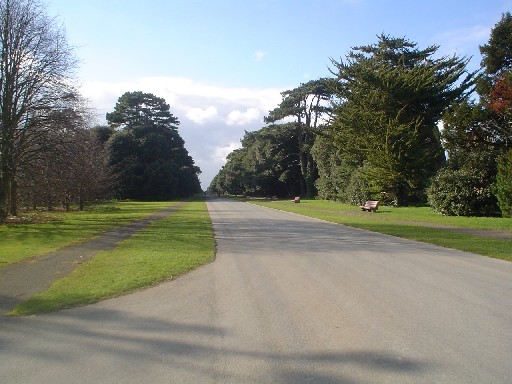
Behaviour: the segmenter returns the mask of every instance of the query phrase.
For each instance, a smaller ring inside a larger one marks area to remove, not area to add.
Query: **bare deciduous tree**
[[[53,120],[56,116],[63,117],[54,111],[68,110],[77,98],[71,85],[72,71],[77,66],[72,49],[66,42],[64,31],[56,25],[55,20],[48,18],[45,7],[37,0],[0,0],[0,221],[10,214],[16,214],[17,174],[19,167],[31,157],[34,151],[40,150],[46,145],[51,145],[51,132],[54,128]]]

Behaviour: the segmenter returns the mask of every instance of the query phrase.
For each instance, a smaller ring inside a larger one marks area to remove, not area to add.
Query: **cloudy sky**
[[[69,44],[75,47],[80,64],[77,74],[83,94],[97,111],[99,125],[105,122],[105,113],[112,111],[118,98],[127,91],[145,91],[165,99],[181,122],[179,130],[189,152],[203,172],[200,178],[204,190],[223,165],[228,153],[239,146],[245,131],[257,130],[263,126],[263,117],[281,101],[280,92],[294,88],[306,81],[329,75],[330,58],[337,60],[345,57],[352,47],[373,44],[381,33],[414,41],[422,48],[435,44],[440,46],[439,54],[472,56],[471,69],[478,68],[481,58],[477,47],[488,42],[490,30],[499,20],[503,12],[512,11],[512,0],[216,0],[46,0],[49,14],[64,26]]]

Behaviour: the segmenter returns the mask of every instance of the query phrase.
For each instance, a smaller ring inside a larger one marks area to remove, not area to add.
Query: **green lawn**
[[[175,277],[201,265],[213,261],[215,253],[215,245],[212,226],[204,201],[192,201],[168,217],[154,222],[130,238],[121,242],[115,250],[99,253],[92,259],[78,268],[71,274],[57,281],[46,291],[38,294],[15,308],[10,315],[27,315],[96,302],[103,299],[120,295],[144,287],[150,286]]]
[[[450,217],[437,214],[427,207],[394,207],[380,206],[377,213],[362,212],[358,207],[340,203],[320,200],[301,200],[301,204],[295,204],[287,200],[272,201],[258,200],[249,200],[253,203],[277,209],[288,211],[337,223],[359,228],[415,240],[501,259],[512,261],[512,240],[495,239],[448,230],[435,226],[448,226],[471,229],[488,230],[504,230],[512,233],[512,218],[465,217]]]
[[[18,224],[0,225],[0,237],[1,241],[0,254],[0,267],[28,258],[45,254],[67,245],[78,243],[114,227],[125,224],[131,221],[149,216],[155,212],[175,204],[175,202],[113,202],[106,204],[92,207],[82,212],[65,212],[30,214],[29,220],[37,222],[32,224]]]

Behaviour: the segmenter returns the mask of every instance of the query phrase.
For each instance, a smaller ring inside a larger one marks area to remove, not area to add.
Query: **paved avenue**
[[[0,383],[412,383],[510,383],[512,370],[512,263],[359,230],[239,202],[217,199],[208,202],[217,240],[217,261],[169,283],[97,304],[35,317],[0,319]]]

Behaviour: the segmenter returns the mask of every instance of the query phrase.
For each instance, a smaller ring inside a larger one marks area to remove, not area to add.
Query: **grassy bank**
[[[471,230],[484,231],[500,230],[512,233],[512,219],[480,217],[450,217],[437,214],[427,207],[380,207],[376,214],[362,212],[356,207],[341,203],[318,200],[304,200],[299,204],[294,204],[289,201],[275,201],[251,200],[251,202],[257,204],[321,219],[328,221],[377,232],[424,242],[501,259],[512,261],[512,241],[508,239],[498,239],[480,235],[470,234]]]
[[[120,295],[144,287],[150,286],[175,277],[201,265],[213,261],[215,249],[212,226],[204,201],[194,201],[188,203],[182,208],[168,217],[154,222],[145,229],[119,244],[113,251],[99,253],[90,261],[77,268],[73,273],[55,282],[48,290],[37,295],[13,309],[10,315],[24,315],[51,311],[64,308],[96,302],[103,299]]]
[[[174,202],[113,202],[108,204],[93,206],[82,212],[40,212],[21,215],[19,224],[0,225],[0,236],[1,240],[0,255],[0,268],[9,264],[28,258],[45,254],[67,245],[75,244],[117,226],[129,223],[131,221],[147,217],[160,210],[175,204]]]

